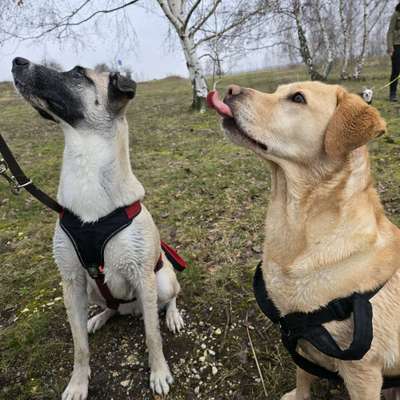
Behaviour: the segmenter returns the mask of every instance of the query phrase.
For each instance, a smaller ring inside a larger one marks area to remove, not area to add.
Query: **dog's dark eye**
[[[306,100],[304,95],[300,92],[295,92],[290,98],[293,102],[297,103],[306,104]]]

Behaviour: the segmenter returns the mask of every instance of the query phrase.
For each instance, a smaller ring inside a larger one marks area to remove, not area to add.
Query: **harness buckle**
[[[1,159],[0,162],[0,175],[1,175],[5,174],[8,169],[8,166],[5,160],[3,159]]]
[[[29,182],[21,186],[18,183],[15,177],[12,175],[8,173],[9,169],[7,162],[3,159],[1,159],[0,162],[0,176],[2,176],[8,183],[10,187],[11,192],[15,195],[18,195],[20,191],[21,187],[23,187],[32,182]]]
[[[100,267],[96,265],[91,265],[87,267],[87,271],[89,275],[92,279],[97,279],[101,274],[102,276],[102,271],[98,268]]]

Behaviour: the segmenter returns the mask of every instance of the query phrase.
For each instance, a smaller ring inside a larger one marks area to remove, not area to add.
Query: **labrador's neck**
[[[323,175],[299,167],[272,165],[272,192],[266,220],[266,236],[264,250],[263,270],[268,281],[274,282],[272,290],[278,304],[290,311],[297,308],[308,311],[337,297],[358,290],[370,290],[371,280],[384,281],[392,273],[393,268],[383,266],[379,271],[372,261],[374,245],[378,239],[377,232],[383,229],[380,225],[389,224],[384,215],[377,193],[373,187],[369,169],[369,163],[366,149],[360,149],[354,154],[343,168],[334,168]]]
[[[61,175],[58,193],[58,202],[77,215],[85,222],[92,222],[108,214],[118,207],[128,205],[137,200],[142,200],[144,196],[144,188],[134,175],[131,169],[129,154],[129,147],[128,128],[126,120],[121,120],[114,127],[112,131],[99,134],[94,132],[86,132],[78,131],[69,127],[64,128],[65,145]]]

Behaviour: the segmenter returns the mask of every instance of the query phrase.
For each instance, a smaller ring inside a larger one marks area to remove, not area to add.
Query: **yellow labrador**
[[[282,315],[294,312],[310,312],[319,309],[334,299],[372,290],[384,285],[371,300],[373,311],[373,338],[371,348],[360,361],[343,361],[326,356],[305,342],[300,342],[300,350],[304,356],[333,371],[337,371],[343,379],[352,400],[380,400],[383,377],[400,375],[400,231],[386,217],[372,181],[366,142],[385,133],[386,125],[376,109],[366,104],[359,96],[348,93],[343,87],[315,82],[300,82],[278,87],[275,93],[262,93],[255,90],[231,86],[223,102],[214,94],[209,99],[212,106],[224,117],[223,126],[227,135],[233,142],[249,148],[270,164],[272,176],[272,192],[267,213],[262,272],[270,297]],[[342,348],[347,348],[351,342],[354,321],[350,318],[342,322],[331,322],[324,325]],[[297,368],[297,388],[281,398],[287,400],[310,400],[310,386],[315,377]],[[398,388],[385,392],[387,399],[400,399]]]

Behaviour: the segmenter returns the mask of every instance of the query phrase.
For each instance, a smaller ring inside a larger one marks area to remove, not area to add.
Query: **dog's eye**
[[[296,103],[306,104],[306,100],[304,94],[300,92],[296,92],[290,97],[291,101],[295,102]]]

